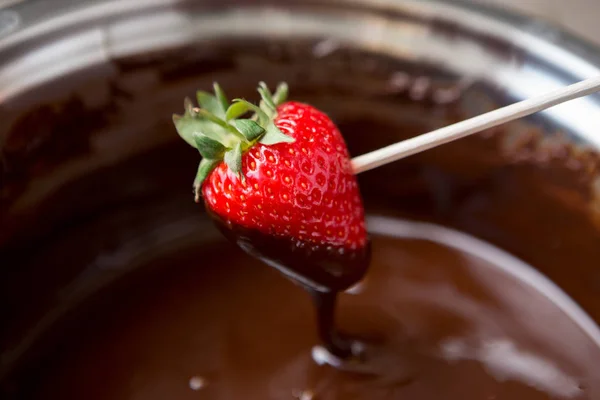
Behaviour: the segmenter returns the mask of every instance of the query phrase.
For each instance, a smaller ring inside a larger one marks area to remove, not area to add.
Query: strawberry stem
[[[221,162],[225,162],[230,170],[241,179],[246,179],[242,174],[242,155],[255,144],[272,145],[280,143],[292,143],[294,139],[280,131],[274,123],[277,113],[277,106],[286,101],[288,90],[287,84],[281,82],[273,95],[264,82],[260,82],[257,90],[261,97],[260,105],[257,106],[243,99],[235,99],[231,104],[221,88],[217,83],[213,83],[214,95],[204,91],[198,91],[196,95],[199,107],[195,107],[189,98],[184,99],[184,115],[173,115],[173,122],[178,133],[189,145],[197,149],[202,157],[194,182],[195,201],[199,201],[202,184],[209,175]],[[247,120],[239,118],[251,111],[255,114]]]

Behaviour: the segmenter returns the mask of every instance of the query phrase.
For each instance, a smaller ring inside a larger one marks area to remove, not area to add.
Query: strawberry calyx
[[[197,101],[200,107],[195,107],[189,98],[184,99],[184,107],[185,113],[181,115],[173,114],[173,121],[179,136],[191,146],[198,150],[202,158],[199,165],[193,185],[196,203],[199,201],[202,184],[207,177],[221,162],[225,162],[229,169],[241,179],[245,179],[242,173],[242,155],[255,144],[272,145],[280,143],[292,143],[294,139],[280,131],[273,121],[277,115],[277,106],[286,101],[288,90],[287,84],[281,82],[273,94],[264,82],[260,82],[258,88],[261,100],[258,106],[243,99],[235,99],[230,103],[225,94],[218,84],[214,83],[214,95],[204,91],[197,91]],[[251,113],[250,118],[242,118]]]

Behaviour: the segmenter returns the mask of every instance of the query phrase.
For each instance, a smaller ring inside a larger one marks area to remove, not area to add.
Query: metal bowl
[[[26,91],[64,75],[104,64],[110,64],[111,60],[151,51],[163,50],[217,37],[321,38],[326,41],[315,48],[315,58],[322,57],[341,42],[415,63],[433,64],[460,76],[493,84],[503,88],[507,94],[516,99],[524,98],[598,74],[599,55],[595,48],[543,21],[518,16],[468,3],[437,1],[310,1],[262,1],[258,4],[230,1],[223,2],[209,1],[198,2],[179,0],[157,1],[83,1],[56,0],[51,2],[25,1],[2,12],[0,19],[0,48],[3,64],[0,80],[0,101],[8,106]],[[594,112],[598,101],[598,95],[547,110],[544,116],[574,133],[581,138],[598,145],[597,123],[583,117]],[[105,70],[97,72],[104,77],[115,72],[105,65]]]
[[[93,295],[148,265],[150,260],[170,252],[220,239],[191,201],[188,187],[197,158],[179,145],[169,115],[180,110],[183,97],[217,80],[233,92],[250,97],[257,80],[287,80],[297,97],[324,107],[339,123],[354,155],[478,113],[599,74],[600,51],[544,22],[455,1],[338,0],[334,1],[265,0],[255,3],[244,1],[129,0],[95,1],[22,1],[0,12],[0,313],[0,379],[24,367],[36,348],[42,348],[55,324]],[[596,267],[600,254],[600,158],[600,96],[594,95],[553,108],[527,119],[377,170],[360,178],[368,209],[434,220],[488,240],[534,265],[568,292],[594,320],[600,321],[600,270]],[[530,212],[519,227],[497,220],[486,212],[493,207],[508,210],[512,207]],[[369,136],[355,126],[357,115],[381,122]],[[560,211],[546,214],[519,201],[531,197]],[[492,197],[465,197],[471,188],[485,184]],[[428,196],[448,189],[457,196],[431,201]],[[551,229],[524,234],[542,218]],[[550,264],[540,254],[550,249],[557,254]],[[523,175],[540,184],[524,187]],[[501,171],[516,171],[508,178],[498,178]]]

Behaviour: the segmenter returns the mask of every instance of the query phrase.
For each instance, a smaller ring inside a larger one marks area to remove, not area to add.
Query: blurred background
[[[600,25],[597,24],[600,13],[600,0],[491,0],[464,0],[464,1],[484,4],[519,12],[530,16],[534,16],[550,22],[559,24],[576,34],[600,45]],[[0,8],[23,2],[28,0],[0,0]],[[52,0],[46,0],[48,3]]]
[[[580,36],[597,44],[600,44],[600,26],[598,23],[598,17],[600,14],[600,0],[491,0],[467,0],[471,2],[485,4],[520,12],[532,16],[538,17],[547,21],[561,25],[568,30]]]
[[[600,14],[600,0],[491,0],[463,0],[463,1],[483,4],[514,11],[531,16],[537,17],[543,20],[560,25],[573,33],[590,41],[600,45],[600,26],[598,23],[598,17]],[[28,0],[0,0],[0,8],[7,7]],[[52,0],[46,0],[48,3]]]

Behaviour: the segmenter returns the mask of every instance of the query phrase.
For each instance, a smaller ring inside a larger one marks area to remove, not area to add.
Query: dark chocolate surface
[[[19,390],[31,398],[55,399],[204,398],[292,399],[312,394],[315,399],[359,398],[370,399],[449,399],[480,398],[511,399],[596,398],[600,389],[595,361],[600,357],[600,350],[567,316],[541,294],[499,270],[497,265],[445,246],[422,240],[405,240],[376,235],[373,241],[373,263],[365,281],[353,294],[341,294],[337,319],[342,332],[365,343],[367,372],[346,372],[313,363],[310,349],[319,343],[313,305],[305,291],[233,246],[220,241],[210,247],[191,248],[154,260],[151,273],[114,289],[101,300],[96,300],[60,340],[46,360],[24,377],[27,384]],[[194,380],[204,383],[202,388],[193,390]]]

